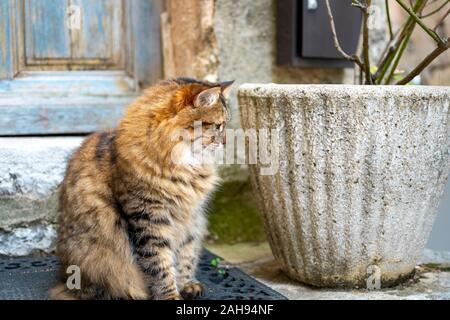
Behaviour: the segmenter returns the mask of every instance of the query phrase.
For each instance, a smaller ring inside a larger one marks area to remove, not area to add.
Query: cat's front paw
[[[202,296],[204,291],[203,285],[201,283],[197,282],[190,282],[186,284],[181,292],[182,297],[185,299],[191,299]]]
[[[175,292],[177,293],[172,293],[165,295],[156,295],[152,296],[152,300],[183,300],[183,297],[179,294],[181,293]]]
[[[163,299],[165,300],[183,300],[183,297],[178,293],[174,294],[168,296]]]

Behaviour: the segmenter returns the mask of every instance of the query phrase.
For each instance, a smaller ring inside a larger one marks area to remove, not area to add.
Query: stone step
[[[37,250],[50,251],[56,234],[54,227],[58,203],[58,187],[63,178],[66,167],[66,162],[71,153],[81,144],[83,137],[76,136],[72,137],[20,137],[0,138],[0,255],[27,255]]]

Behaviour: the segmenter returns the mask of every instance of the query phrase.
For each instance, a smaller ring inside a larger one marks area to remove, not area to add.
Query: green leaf
[[[227,271],[223,269],[220,269],[217,271],[219,275],[220,276],[224,278],[227,278],[229,274],[228,273]]]
[[[216,268],[217,268],[221,260],[220,258],[215,258],[211,260],[211,265]]]

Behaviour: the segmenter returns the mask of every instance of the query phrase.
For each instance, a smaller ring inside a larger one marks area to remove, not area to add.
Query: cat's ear
[[[229,95],[231,91],[231,88],[235,80],[231,80],[233,81],[228,81],[222,82],[220,83],[221,91],[222,95],[227,98]]]
[[[214,88],[207,89],[201,92],[195,97],[194,102],[194,107],[201,107],[212,106],[217,103],[220,97],[221,91],[221,87],[212,87]]]

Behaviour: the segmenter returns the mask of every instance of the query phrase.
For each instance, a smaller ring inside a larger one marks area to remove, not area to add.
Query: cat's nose
[[[223,122],[219,124],[215,124],[214,127],[214,129],[220,132],[222,132],[224,129],[224,124]]]

